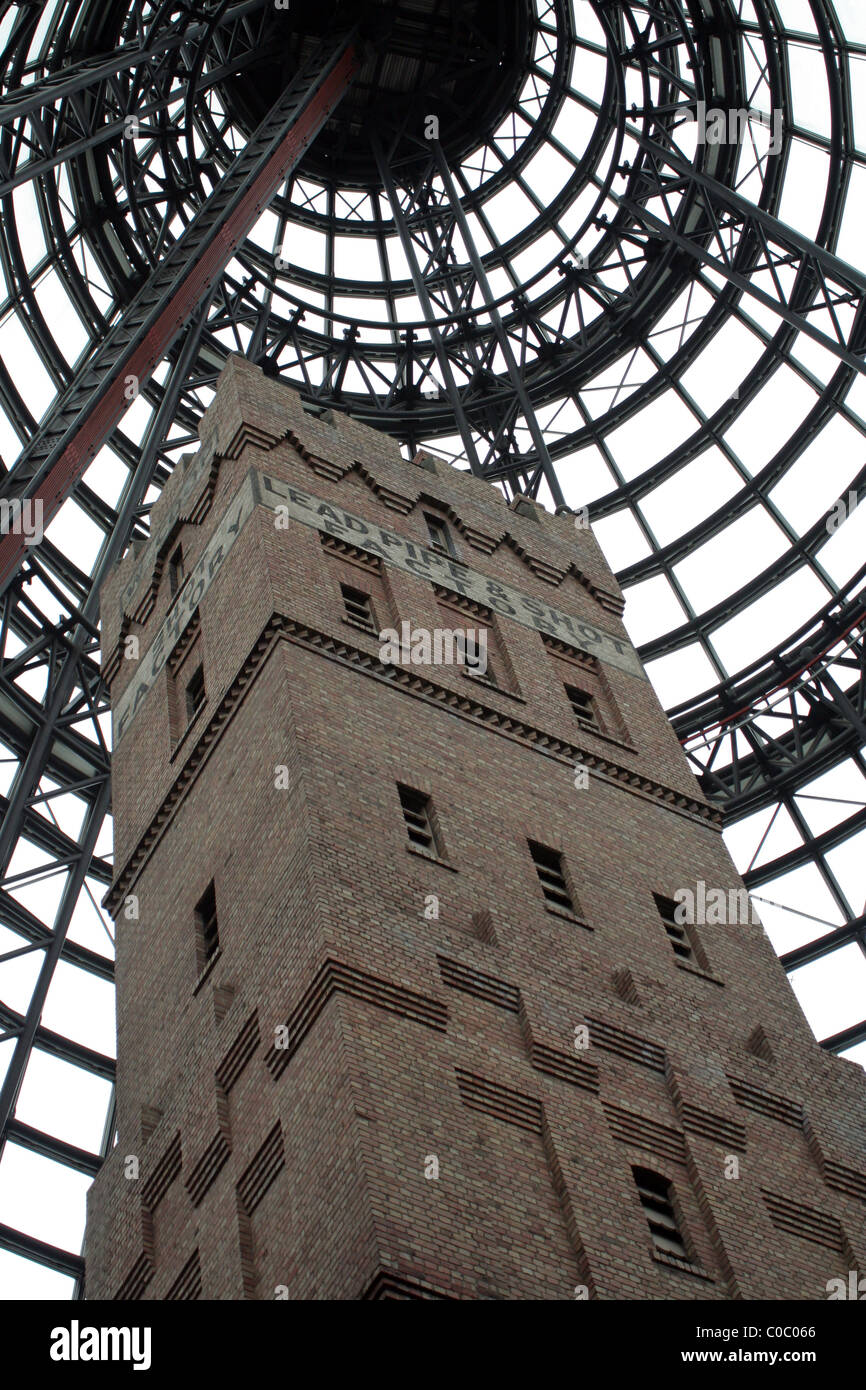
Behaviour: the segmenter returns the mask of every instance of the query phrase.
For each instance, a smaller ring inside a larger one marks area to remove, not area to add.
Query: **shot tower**
[[[343,417],[311,415],[295,393],[234,357],[203,420],[201,449],[176,470],[155,508],[150,543],[129,553],[102,590],[102,625],[113,712],[116,875],[109,897],[118,939],[118,1142],[91,1190],[87,1251],[89,1297],[358,1299],[814,1298],[864,1262],[866,1091],[859,1068],[818,1048],[723,847],[717,814],[703,798],[621,623],[621,594],[589,530],[522,497],[512,501],[425,453],[408,462],[376,432]],[[430,660],[417,633],[485,632],[487,669]],[[384,632],[414,634],[386,660]]]

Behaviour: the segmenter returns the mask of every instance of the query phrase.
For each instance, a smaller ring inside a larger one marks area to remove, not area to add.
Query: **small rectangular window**
[[[600,727],[595,701],[589,693],[573,685],[566,685],[565,690],[574,713],[581,725],[592,730],[599,731]]]
[[[346,619],[355,625],[361,627],[370,632],[376,632],[375,617],[373,610],[371,596],[366,593],[345,584],[341,584],[341,590],[343,598]]]
[[[195,908],[195,915],[197,934],[197,946],[200,968],[203,969],[216,954],[219,948],[218,924],[214,881],[211,882]]]
[[[646,1169],[634,1167],[633,1173],[643,1209],[647,1219],[655,1248],[663,1253],[688,1261],[689,1255],[679,1227],[672,1199],[672,1185],[660,1175]]]
[[[464,645],[465,657],[465,664],[464,668],[469,675],[481,680],[494,687],[499,687],[495,668],[489,652],[490,638],[489,630],[484,630],[483,638],[480,632],[476,630],[474,636],[466,640]]]
[[[433,857],[440,857],[440,849],[432,812],[432,805],[430,797],[413,789],[400,785],[398,789],[409,840],[414,848]]]
[[[674,953],[680,960],[702,968],[704,963],[695,950],[695,942],[688,924],[681,924],[676,919],[678,905],[675,901],[656,894],[654,898],[664,927]]]
[[[425,512],[424,517],[427,527],[431,549],[454,558],[455,552],[449,528],[445,521],[434,514]]]
[[[576,911],[566,877],[563,855],[559,852],[535,842],[529,842],[532,857],[546,903],[549,907],[572,913]]]
[[[481,604],[437,585],[435,587],[443,628],[463,633],[464,673],[493,687],[511,693],[519,694],[516,678],[492,610]]]
[[[185,577],[182,545],[178,545],[169,561],[169,578],[170,596],[174,598],[182,586]]]
[[[675,954],[681,959],[689,961],[694,961],[694,954],[685,928],[673,923],[665,922],[665,929]]]
[[[188,724],[193,722],[205,703],[206,699],[203,671],[203,666],[199,664],[186,686],[186,710]]]

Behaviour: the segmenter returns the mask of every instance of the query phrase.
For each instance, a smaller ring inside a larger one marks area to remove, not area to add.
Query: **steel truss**
[[[440,139],[428,139],[417,123],[421,78],[401,117],[377,109],[372,96],[385,69],[365,68],[369,149],[338,179],[294,153],[256,185],[285,134],[339,62],[342,49],[307,57],[273,124],[255,129],[231,112],[239,81],[255,82],[282,42],[266,0],[66,0],[34,49],[41,10],[0,1],[0,261],[7,289],[0,316],[15,315],[38,352],[55,400],[37,421],[10,363],[0,363],[0,407],[22,444],[0,481],[0,500],[44,499],[50,515],[70,498],[104,538],[87,569],[55,538],[26,549],[15,535],[0,539],[0,739],[17,769],[0,804],[0,924],[22,944],[0,954],[0,1036],[13,1050],[0,1093],[0,1139],[89,1175],[101,1160],[15,1118],[15,1105],[33,1048],[110,1080],[112,1060],[41,1026],[45,1002],[58,963],[110,979],[111,960],[69,936],[77,905],[110,883],[110,854],[99,838],[108,809],[107,697],[99,675],[98,584],[134,536],[146,535],[150,505],[195,431],[228,351],[238,351],[300,388],[310,403],[350,413],[415,448],[440,443],[456,462],[504,489],[577,506],[583,451],[603,457],[616,484],[590,504],[598,522],[629,509],[646,540],[646,556],[620,570],[625,589],[664,577],[679,600],[685,621],[640,649],[647,663],[697,646],[717,683],[670,713],[705,792],[735,819],[782,809],[802,835],[797,850],[751,867],[745,878],[760,898],[779,875],[806,862],[816,866],[844,923],[783,958],[791,971],[854,943],[866,954],[862,903],[850,901],[832,868],[832,850],[866,826],[863,806],[822,835],[809,830],[801,789],[846,759],[866,773],[864,571],[839,591],[823,562],[824,519],[798,533],[772,500],[773,490],[832,418],[866,431],[848,396],[864,369],[866,276],[835,254],[855,151],[847,44],[830,0],[810,0],[831,101],[830,172],[819,228],[811,241],[779,215],[796,126],[783,29],[771,0],[744,8],[734,0],[590,0],[602,39],[585,38],[569,0],[519,0],[526,85],[503,83],[500,108],[468,157],[464,131],[451,135],[445,99]],[[607,439],[671,387],[694,408],[682,380],[727,323],[747,324],[764,349],[731,395],[647,474],[623,476]],[[785,554],[719,604],[698,612],[684,591],[676,567],[760,497],[788,541]],[[713,633],[800,568],[819,580],[829,600],[782,643],[740,671],[726,669]],[[697,459],[713,443],[749,486],[668,544],[660,544],[639,510],[645,495]],[[796,432],[751,477],[725,436],[783,364],[816,394],[814,407]],[[783,110],[784,149],[694,144],[697,101],[722,108]],[[58,275],[88,339],[74,362],[61,350],[37,289],[46,274]],[[0,1226],[0,1245],[79,1279],[81,1258]],[[338,273],[338,239],[349,234],[376,249],[378,281]],[[105,440],[124,486],[111,506],[83,475]],[[122,416],[117,366],[138,377],[149,423],[137,435]],[[518,190],[535,219],[504,231],[490,209],[504,189]],[[541,197],[532,180],[533,158],[551,150],[566,170],[560,188]],[[5,980],[29,958],[39,961],[25,1008],[8,1006]],[[44,249],[33,257],[17,219],[17,197],[30,189]],[[26,889],[56,876],[63,884],[52,916],[25,906]],[[592,123],[577,149],[564,141],[560,121],[568,97]],[[580,57],[606,64],[603,85],[593,94],[571,86]],[[310,267],[292,247],[301,232],[325,239],[324,268]],[[602,412],[587,408],[594,382],[615,371],[623,380]],[[798,346],[806,338],[834,360],[829,379],[820,379]],[[824,1040],[836,1052],[866,1039],[866,1022]],[[662,354],[654,330],[668,320],[681,329],[675,352]],[[489,35],[476,38],[485,82],[497,64]],[[324,131],[331,150],[347,139],[336,106]],[[156,351],[134,358],[153,326],[163,324]],[[689,324],[693,295],[710,302],[696,329]],[[233,220],[254,185],[256,216]],[[265,245],[255,224],[266,206],[273,216]],[[229,229],[223,255],[211,256],[217,228]],[[546,249],[528,273],[519,266],[536,244]],[[627,374],[639,354],[647,372],[636,385]],[[78,824],[54,811],[72,798]]]

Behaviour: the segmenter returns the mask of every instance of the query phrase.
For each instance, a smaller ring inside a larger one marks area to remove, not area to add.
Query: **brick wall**
[[[164,663],[117,738],[114,755],[115,882],[108,900],[117,921],[118,1143],[91,1190],[86,1253],[89,1298],[575,1298],[824,1298],[828,1280],[866,1265],[866,1091],[860,1069],[818,1048],[760,925],[697,925],[699,959],[677,957],[655,904],[684,886],[741,887],[708,808],[647,680],[585,648],[496,612],[497,687],[452,666],[394,666],[380,660],[380,638],[345,619],[341,583],[372,595],[377,621],[435,630],[465,567],[498,585],[626,642],[620,593],[590,532],[526,503],[509,508],[497,491],[428,457],[405,463],[393,442],[351,420],[310,417],[295,394],[237,357],[230,361],[203,424],[201,451],[176,470],[154,511],[151,543],[125,558],[102,591],[104,654],[115,709],[128,707],[164,622],[190,606],[170,593],[168,559],[180,543],[189,575],[233,515],[251,470],[424,548],[429,542],[425,511],[447,521],[457,562],[431,580],[432,556],[412,573],[374,554],[323,512],[320,526],[279,520],[262,485],[193,615],[165,642]],[[657,1249],[631,1173],[640,1166],[665,1180],[686,1258]],[[528,848],[531,840],[562,854],[574,910],[550,911]],[[439,842],[435,857],[412,850],[397,784],[428,795]],[[221,949],[203,970],[194,909],[213,881]],[[187,729],[182,686],[201,660],[207,701]],[[595,698],[601,729],[577,719],[564,685],[574,684]]]

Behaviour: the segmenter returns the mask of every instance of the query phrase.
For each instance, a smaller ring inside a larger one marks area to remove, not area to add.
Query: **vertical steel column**
[[[483,470],[469,423],[442,336],[436,323],[436,315],[399,200],[396,183],[376,132],[370,138],[383,187],[387,195],[394,221],[408,265],[417,297],[427,320],[427,325],[442,375],[447,395],[455,417],[471,470],[475,475],[483,476]]]
[[[108,537],[97,560],[88,597],[80,612],[80,619],[69,639],[64,660],[46,695],[45,717],[26,757],[20,765],[9,794],[7,812],[0,827],[0,882],[6,873],[20,835],[30,799],[43,778],[52,747],[55,727],[74,689],[79,665],[91,641],[98,616],[99,593],[103,580],[124,549],[142,499],[149,486],[158,449],[174,417],[184,383],[196,360],[210,296],[189,328],[183,348],[168,379],[160,405],[148,427],[138,468],[125,487],[113,533]],[[107,771],[93,807],[88,813],[87,830],[73,875],[65,890],[55,918],[52,941],[47,949],[0,1092],[0,1157],[37,1032],[47,992],[61,954],[76,903],[110,799],[110,780]],[[75,892],[68,891],[74,882]]]
[[[273,197],[347,91],[360,61],[351,34],[320,50],[272,108],[224,178],[135,297],[121,321],[113,327],[74,380],[4,482],[4,495],[41,501],[45,525],[52,520],[129,406],[127,380],[146,381],[176,340]],[[4,587],[19,568],[26,551],[26,536],[11,532],[0,538],[0,586]]]
[[[486,302],[486,307],[505,361],[510,379],[534,444],[539,463],[556,507],[566,507],[566,501],[563,493],[530,397],[499,312],[495,307],[495,298],[475,243],[445,155],[438,141],[433,141],[433,151],[438,169],[456,221],[465,244],[476,279]]]

